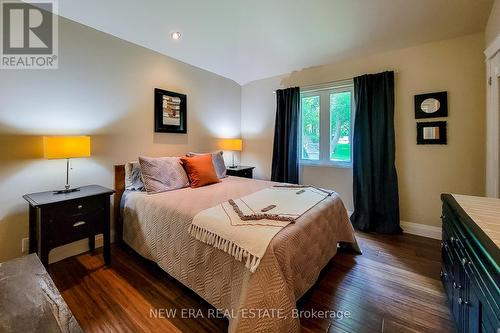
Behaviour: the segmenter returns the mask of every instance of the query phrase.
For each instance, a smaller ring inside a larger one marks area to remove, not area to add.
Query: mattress
[[[277,184],[272,182],[236,177],[226,177],[219,183],[195,189],[188,188],[152,195],[141,192],[126,192],[122,200],[122,212],[124,228],[123,240],[142,256],[157,263],[163,270],[199,295],[216,308],[225,313],[229,320],[229,332],[300,332],[300,320],[295,316],[296,302],[316,281],[321,270],[336,253],[338,242],[352,243],[357,248],[354,232],[343,203],[337,194],[332,195],[283,229],[272,239],[256,272],[252,274],[243,264],[224,252],[197,240],[188,234],[188,228],[194,216],[199,212],[228,200],[244,196]]]

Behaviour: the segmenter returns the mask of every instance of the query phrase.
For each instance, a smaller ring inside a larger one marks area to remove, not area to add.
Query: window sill
[[[299,162],[299,166],[304,167],[326,167],[342,169],[352,169],[352,162],[336,162],[332,161],[326,162],[322,161],[318,161],[300,160]]]

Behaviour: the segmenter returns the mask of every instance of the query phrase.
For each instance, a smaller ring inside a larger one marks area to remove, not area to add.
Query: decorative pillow
[[[221,151],[216,151],[218,152],[208,153],[197,153],[191,152],[187,154],[188,157],[195,156],[210,154],[212,159],[212,162],[218,178],[221,179],[227,177],[227,172],[223,157],[223,152]]]
[[[164,192],[182,188],[189,186],[189,181],[185,172],[178,157],[161,157],[157,158],[145,157],[139,157],[140,167],[146,191],[150,194]]]
[[[219,178],[218,178],[212,162],[212,158],[210,154],[204,154],[206,155],[201,155],[189,157],[181,157],[182,163],[188,175],[189,179],[191,183],[191,187],[195,188],[211,184],[220,182]]]
[[[129,162],[125,164],[125,189],[135,191],[143,191],[145,190],[143,181],[139,161]]]

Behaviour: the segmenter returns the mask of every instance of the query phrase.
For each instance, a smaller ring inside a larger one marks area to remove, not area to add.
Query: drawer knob
[[[74,229],[75,228],[86,224],[86,222],[84,221],[80,221],[73,224]]]
[[[465,258],[462,258],[461,262],[463,266],[464,265],[465,266],[467,264],[471,265],[472,263]]]

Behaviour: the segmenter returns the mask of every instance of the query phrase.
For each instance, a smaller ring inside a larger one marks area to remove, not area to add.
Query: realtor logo
[[[0,68],[5,69],[57,69],[58,63],[57,5],[56,0],[30,1],[22,2],[10,0],[0,0],[1,14],[1,59]]]

